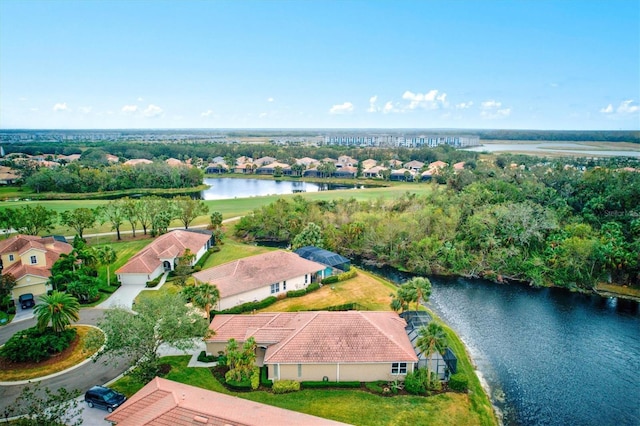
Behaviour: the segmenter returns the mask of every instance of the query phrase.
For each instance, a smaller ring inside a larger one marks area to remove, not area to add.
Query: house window
[[[305,274],[305,284],[309,283],[308,282],[308,274]]]
[[[298,369],[298,377],[302,377],[302,364],[299,364],[297,365]]]
[[[37,256],[33,255],[31,257],[30,255],[30,260],[31,264],[37,264]]]
[[[13,254],[9,254],[8,258],[10,262],[11,261],[14,261],[14,256]]]
[[[392,363],[391,374],[397,375],[400,374],[406,374],[407,372],[407,363],[405,362],[394,362],[396,363]]]
[[[273,283],[275,284],[271,284],[271,294],[278,293],[280,291],[279,288],[279,283]]]
[[[283,280],[283,291],[286,291],[287,289],[286,285],[287,285],[285,280],[284,282]]]

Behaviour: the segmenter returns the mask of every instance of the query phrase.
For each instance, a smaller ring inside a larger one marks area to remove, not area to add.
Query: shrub
[[[426,384],[426,371],[423,369],[418,369],[414,371],[407,374],[404,381],[405,385],[405,390],[409,393],[416,395],[425,395],[427,387]]]
[[[213,355],[207,355],[206,352],[205,350],[201,351],[197,359],[200,362],[204,362],[208,363],[211,362],[215,362],[217,359],[217,357]]]
[[[248,302],[220,312],[214,312],[215,314],[219,313],[230,314],[238,314],[251,311],[265,308],[275,303],[278,300],[275,296],[271,296],[258,302]]]
[[[307,294],[307,290],[306,289],[302,289],[300,290],[296,290],[288,291],[286,294],[287,298],[290,298],[301,297]]]
[[[231,371],[227,371],[225,375],[225,381],[229,388],[240,391],[246,391],[250,390],[251,386],[251,381],[249,380],[237,381],[233,380],[234,373]]]
[[[250,383],[251,381],[251,389],[253,390],[257,390],[260,384],[260,369],[257,367],[255,367],[251,376]]]
[[[459,392],[466,392],[468,389],[468,379],[465,374],[460,372],[455,374],[450,377],[448,385],[451,390]]]
[[[147,288],[152,288],[156,287],[159,283],[162,277],[162,275],[152,280],[147,282],[146,285]]]
[[[272,387],[273,393],[277,394],[281,394],[293,392],[300,390],[300,382],[292,380],[279,380],[274,382]]]
[[[357,276],[357,272],[355,269],[351,269],[351,270],[339,274],[338,277],[338,281],[344,281],[353,278]]]
[[[336,283],[339,281],[338,276],[334,275],[325,278],[321,281],[323,285],[326,285]]]
[[[110,286],[106,287],[103,287],[99,288],[99,291],[106,294],[112,294],[119,289],[119,286]]]
[[[11,315],[15,315],[16,313],[16,306],[9,306],[9,308],[7,310],[7,314]]]
[[[306,293],[310,293],[319,289],[321,288],[320,283],[315,282],[306,287]]]
[[[76,337],[76,328],[67,328],[59,334],[55,333],[50,327],[41,332],[35,327],[15,333],[0,350],[0,356],[6,357],[12,362],[40,362],[50,357],[50,355],[61,352],[69,347],[71,343]]]
[[[305,381],[301,383],[301,387],[304,388],[361,388],[361,382],[351,381],[338,382],[324,381]]]

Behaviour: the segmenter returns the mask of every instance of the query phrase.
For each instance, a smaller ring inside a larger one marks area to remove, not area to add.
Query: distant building
[[[466,147],[476,146],[480,145],[479,136],[465,135],[404,135],[372,134],[368,135],[360,134],[338,134],[325,136],[324,145],[372,147],[405,147],[409,148],[436,147],[442,145],[447,145],[459,148]]]

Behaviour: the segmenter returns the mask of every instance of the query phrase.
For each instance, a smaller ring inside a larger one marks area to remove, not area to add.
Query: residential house
[[[229,172],[229,168],[224,162],[220,162],[216,163],[212,162],[206,167],[205,172],[205,173],[210,174],[220,174],[227,173]]]
[[[253,162],[257,167],[261,167],[265,165],[273,163],[277,161],[277,159],[272,157],[266,156],[258,159]]]
[[[257,168],[256,171],[257,174],[264,174],[273,175],[278,167],[280,169],[283,175],[291,175],[291,166],[287,164],[274,161],[274,162],[267,164]]]
[[[402,161],[395,159],[393,159],[388,161],[389,167],[393,168],[398,167],[402,167],[403,164]]]
[[[0,242],[0,265],[3,275],[10,274],[16,279],[16,285],[12,291],[12,298],[17,299],[21,294],[31,293],[37,296],[45,293],[52,288],[48,284],[48,280],[51,275],[50,269],[62,254],[69,254],[74,248],[62,238],[32,236],[20,234]]]
[[[333,177],[340,178],[356,178],[358,169],[355,167],[348,166],[344,166],[340,168],[337,168],[335,172],[333,173]]]
[[[337,168],[346,167],[356,167],[358,164],[358,160],[354,159],[350,156],[342,155],[343,156],[339,156],[336,165]]]
[[[334,426],[345,425],[343,423],[256,402],[157,377],[156,377],[105,418],[111,424],[119,426],[143,426],[160,425],[183,426],[199,425],[222,426],[260,426],[267,425],[290,426],[298,425],[313,426]]]
[[[456,171],[456,172],[464,169],[465,165],[465,162],[463,161],[461,162],[455,163],[453,166],[454,171]]]
[[[212,245],[212,232],[201,230],[174,230],[158,237],[130,259],[127,263],[114,272],[122,285],[143,285],[159,276],[166,271],[174,270],[177,265],[178,259],[184,255],[187,249],[196,256],[191,264],[195,264]]]
[[[400,168],[402,169],[393,170],[390,174],[389,179],[393,181],[413,181],[414,179],[414,171],[403,168]]]
[[[153,163],[153,161],[146,159],[140,158],[142,159],[132,159],[128,160],[123,163],[124,165],[135,166],[139,165],[140,164],[149,164]]]
[[[303,177],[312,177],[316,178],[319,177],[323,177],[323,173],[317,169],[317,165],[307,169],[303,171]]]
[[[304,167],[309,168],[319,164],[319,161],[315,159],[308,157],[302,157],[304,158],[296,159],[296,164],[300,164],[306,166]]]
[[[236,161],[236,165],[241,165],[247,163],[251,163],[253,162],[253,158],[245,156],[241,156],[241,157],[236,158],[235,163]]]
[[[0,184],[5,185],[10,185],[15,183],[20,177],[17,172],[9,167],[4,166],[0,166]]]
[[[412,160],[404,164],[404,168],[411,170],[414,172],[418,172],[424,167],[424,163],[416,160]]]
[[[373,159],[368,159],[361,162],[362,164],[363,169],[369,169],[376,166],[377,165],[377,161]]]
[[[412,372],[418,360],[413,347],[405,331],[406,323],[396,312],[353,311],[310,311],[312,312],[264,313],[249,315],[216,315],[209,327],[214,333],[212,337],[206,338],[207,352],[215,354],[224,349],[228,341],[233,337],[240,345],[252,336],[257,343],[256,362],[258,366],[267,365],[268,377],[273,380],[324,381],[364,381],[389,380],[395,378],[403,379],[407,373]]]
[[[291,290],[299,290],[305,288],[313,282],[320,281],[323,277],[324,265],[303,258],[294,253],[280,250],[240,259],[192,274],[194,278],[200,282],[216,285],[220,293],[220,299],[216,307],[217,310],[225,310],[244,303],[262,300],[270,296],[277,296]]]
[[[238,165],[236,165],[233,170],[235,174],[236,173],[247,174],[252,174],[255,170],[258,167],[254,164],[249,162]]]
[[[388,168],[381,166],[375,166],[370,168],[363,171],[363,176],[366,178],[381,178],[383,177],[382,172],[388,170]]]
[[[428,165],[428,169],[434,170],[434,171],[448,166],[449,165],[445,162],[439,160],[434,162],[433,162]]]
[[[106,157],[107,162],[112,163],[118,163],[119,161],[119,157],[111,154],[107,154]]]
[[[176,167],[185,166],[185,163],[175,158],[169,158],[164,162],[168,165],[172,167]]]

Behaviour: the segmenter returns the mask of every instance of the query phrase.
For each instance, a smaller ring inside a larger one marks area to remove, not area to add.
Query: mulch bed
[[[29,369],[52,365],[58,363],[62,359],[69,357],[75,350],[80,343],[80,336],[76,334],[76,336],[68,348],[61,352],[52,355],[47,359],[38,363],[32,362],[18,362],[14,363],[3,357],[0,357],[0,369]]]

